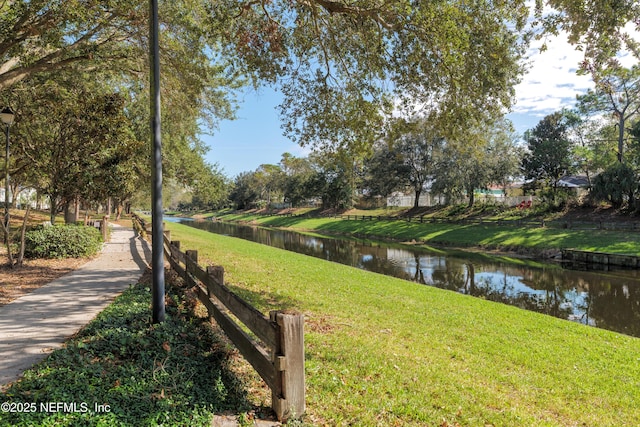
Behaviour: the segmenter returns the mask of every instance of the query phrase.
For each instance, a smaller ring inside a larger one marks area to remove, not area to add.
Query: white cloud
[[[577,75],[576,71],[584,58],[584,53],[567,42],[567,33],[561,33],[555,37],[550,36],[544,40],[537,40],[532,43],[528,52],[528,72],[524,75],[521,83],[515,87],[517,101],[513,109],[514,113],[542,116],[559,110],[564,107],[574,107],[576,100],[576,95],[585,93],[589,89],[594,87],[593,81],[589,75]],[[628,52],[622,52],[618,58],[622,66],[628,68],[638,63],[638,59]],[[640,40],[640,34],[633,23],[629,23],[623,30],[635,40]],[[547,48],[544,52],[539,51],[545,42]]]
[[[523,77],[522,82],[515,87],[517,101],[513,109],[514,112],[539,116],[545,115],[565,107],[570,107],[575,104],[576,96],[593,87],[593,83],[590,76],[581,76],[576,73],[580,62],[583,58],[583,52],[578,51],[566,41],[566,36],[561,34],[560,36],[546,40],[547,49],[542,52],[540,50],[544,42],[540,40],[533,43],[528,52],[528,71]]]

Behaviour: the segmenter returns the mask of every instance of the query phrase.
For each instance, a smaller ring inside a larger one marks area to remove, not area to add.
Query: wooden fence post
[[[197,266],[198,258],[198,254],[196,250],[186,250],[185,255],[186,255],[185,260],[185,266],[186,272],[191,274],[195,274],[194,271]]]
[[[277,311],[271,311],[270,317],[279,327],[279,335],[273,357],[276,370],[276,386],[272,391],[272,406],[279,420],[284,420],[301,417],[305,411],[305,384],[304,361],[304,314],[287,314]]]
[[[170,250],[168,254],[172,268],[191,286],[195,287],[199,298],[207,307],[210,317],[215,319],[231,340],[272,390],[272,407],[279,421],[303,417],[305,411],[304,324],[304,315],[272,311],[269,320],[260,312],[233,293],[224,286],[224,269],[220,266],[210,266],[204,269],[197,264],[198,255],[196,250],[187,250],[185,254],[179,251],[180,242],[170,242]],[[227,313],[227,310],[256,335],[273,352],[269,354],[263,345],[256,344],[254,339],[245,333]],[[179,265],[184,264],[184,268]]]
[[[224,280],[224,268],[221,266],[208,266],[206,271],[208,275],[212,277],[220,286],[224,286],[225,285]],[[207,286],[207,294],[210,298],[211,296],[211,291],[209,286]]]
[[[104,216],[102,221],[101,222],[101,229],[103,241],[105,242],[107,241],[108,233],[108,216]]]
[[[194,264],[197,264],[198,259],[198,255],[196,250],[186,250],[185,254],[188,257],[192,260]]]

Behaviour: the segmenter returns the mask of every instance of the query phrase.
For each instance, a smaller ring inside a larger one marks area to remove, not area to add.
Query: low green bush
[[[94,227],[86,226],[73,226],[62,225],[58,226],[47,226],[39,227],[26,233],[25,238],[25,256],[32,258],[62,258],[92,256],[100,250],[102,243],[102,237],[100,231]]]

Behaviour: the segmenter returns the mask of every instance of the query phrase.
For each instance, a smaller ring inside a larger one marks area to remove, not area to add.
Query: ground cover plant
[[[478,247],[494,249],[538,253],[549,250],[572,249],[634,255],[640,252],[640,241],[636,233],[625,231],[591,230],[585,229],[575,230],[541,227],[521,227],[513,225],[485,224],[424,223],[395,220],[368,221],[343,219],[328,217],[313,218],[299,217],[266,216],[253,213],[232,212],[218,215],[218,219],[237,222],[250,222],[257,225],[313,231],[330,234],[356,235],[362,237],[390,239],[398,241],[415,241],[430,244],[463,247]]]
[[[637,403],[640,398],[640,339],[630,337],[526,311],[396,279],[237,239],[215,235],[183,225],[166,224],[183,248],[199,250],[200,264],[214,263],[225,266],[227,283],[262,311],[292,307],[306,314],[307,421],[314,425],[379,425],[608,426],[633,425],[640,417]]]
[[[245,411],[249,408],[242,382],[228,367],[234,351],[204,320],[191,315],[192,303],[168,274],[167,299],[167,320],[158,326],[150,323],[150,308],[151,294],[147,280],[131,287],[67,344],[65,348],[54,352],[44,361],[25,373],[23,378],[0,395],[0,402],[37,404],[51,402],[77,403],[77,412],[45,412],[40,410],[30,413],[0,412],[0,426],[89,425],[114,426],[170,425],[209,426],[213,414],[224,410]],[[96,413],[94,405],[101,405]]]

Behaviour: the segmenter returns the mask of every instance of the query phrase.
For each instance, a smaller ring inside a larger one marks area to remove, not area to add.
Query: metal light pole
[[[5,163],[5,203],[4,224],[8,234],[9,226],[9,192],[10,188],[9,183],[9,157],[10,153],[9,148],[9,131],[10,127],[13,123],[15,116],[13,110],[9,107],[5,107],[0,113],[0,118],[2,122],[6,127],[6,140]],[[7,234],[4,238],[8,238]]]
[[[152,317],[153,323],[163,322],[165,318],[165,286],[163,240],[162,176],[161,134],[160,93],[159,34],[158,11],[158,0],[150,0],[149,4],[150,8],[149,33],[150,49],[150,101],[152,142]]]

